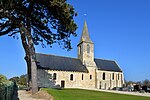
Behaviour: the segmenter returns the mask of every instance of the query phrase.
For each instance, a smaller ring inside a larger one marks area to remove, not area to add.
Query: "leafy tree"
[[[126,81],[126,84],[127,86],[135,83],[136,82],[130,81]]]
[[[147,79],[146,78],[143,82],[143,85],[150,86],[150,81]]]
[[[8,80],[11,81],[18,83],[19,81],[19,77],[17,76],[13,77]]]
[[[19,79],[18,84],[26,86],[24,85],[26,85],[26,80],[27,82],[26,78],[27,80],[27,75],[21,75]]]
[[[5,76],[1,74],[0,75],[0,84],[1,84],[6,80],[7,80],[6,76]]]
[[[0,89],[4,84],[9,83],[9,82],[6,77],[7,76],[5,76],[1,74],[0,75]]]
[[[47,44],[51,47],[53,43],[58,43],[61,47],[66,49],[69,50],[71,49],[71,42],[70,37],[71,35],[76,36],[75,32],[77,28],[77,26],[74,21],[73,18],[77,15],[75,12],[73,7],[64,0],[1,0],[0,3],[0,36],[6,35],[16,37],[21,37],[22,43],[24,49],[26,54],[25,59],[27,63],[28,69],[28,82],[32,79],[32,92],[34,93],[38,91],[37,84],[37,74],[36,57],[35,52],[34,45],[38,45],[40,43],[44,48]],[[32,75],[29,74],[31,73]]]
[[[27,74],[24,74],[20,76],[21,77],[16,76],[9,79],[9,81],[11,81],[15,82],[19,85],[23,85],[26,86],[27,78]]]
[[[136,84],[138,85],[142,85],[142,82],[141,81],[137,81]]]

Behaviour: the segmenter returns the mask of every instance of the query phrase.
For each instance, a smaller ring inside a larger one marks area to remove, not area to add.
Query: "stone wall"
[[[48,73],[48,70],[39,69],[38,68],[37,73],[38,87],[52,87],[52,88],[56,86],[57,85],[55,81],[55,80],[52,79],[52,74]]]
[[[58,88],[62,86],[61,81],[64,81],[64,88],[91,88],[108,89],[113,89],[115,87],[122,87],[122,86],[124,83],[124,77],[122,72],[118,72],[106,71],[96,70],[96,69],[92,67],[88,67],[89,72],[87,73],[81,72],[77,72],[61,71],[46,70],[42,69],[38,69],[38,86],[41,87],[45,87]],[[105,73],[105,80],[103,80],[103,73]],[[56,73],[56,79],[52,79],[54,78],[54,73]],[[71,76],[72,73],[73,77],[73,80],[70,80]],[[113,73],[114,75],[114,80],[113,77]],[[118,77],[119,74],[119,79]]]
[[[113,89],[115,87],[122,87],[124,83],[124,77],[122,72],[118,72],[106,71],[102,71],[98,70],[97,73],[97,88],[102,89]],[[105,73],[105,79],[103,79],[103,73]],[[114,77],[113,79],[113,75],[114,73]]]
[[[94,88],[96,87],[95,82],[95,70],[91,68],[88,73],[80,72],[76,72],[62,71],[58,71],[48,70],[38,69],[38,86],[41,87],[61,87],[61,81],[64,81],[65,82],[65,86],[63,87],[68,88]],[[56,73],[56,80],[53,80],[53,74]],[[73,76],[73,80],[70,80],[70,75],[72,74]],[[90,78],[91,76],[91,80]]]
[[[85,61],[90,62],[94,62],[94,44],[92,43],[82,42],[82,43],[78,45],[78,57],[84,65]],[[89,51],[88,49],[89,47]]]

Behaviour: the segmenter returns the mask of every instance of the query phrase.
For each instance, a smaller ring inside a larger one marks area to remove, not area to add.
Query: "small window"
[[[70,80],[73,80],[73,74],[70,75]]]
[[[103,73],[103,80],[105,80],[105,73]]]
[[[82,75],[82,81],[83,79],[83,73]]]
[[[112,75],[112,80],[114,80],[114,72]]]
[[[87,53],[90,53],[90,46],[91,45],[87,44]]]
[[[118,81],[119,79],[119,73],[118,75]]]
[[[90,75],[90,79],[92,79],[92,75]]]
[[[53,80],[56,80],[56,76],[57,76],[55,72],[53,75]]]

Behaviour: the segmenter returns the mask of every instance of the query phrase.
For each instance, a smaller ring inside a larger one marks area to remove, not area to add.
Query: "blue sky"
[[[41,46],[36,46],[36,52],[65,56],[72,57],[77,57],[77,45],[79,41],[82,31],[84,20],[84,14],[87,14],[86,20],[88,25],[90,36],[95,46],[95,58],[100,58],[114,60],[118,63],[124,72],[126,80],[140,81],[146,79],[150,79],[150,5],[150,0],[91,0],[72,0],[68,1],[73,5],[75,9],[78,13],[78,15],[75,19],[78,26],[77,32],[78,36],[76,37],[72,37],[72,45],[73,49],[68,52],[62,49],[57,45],[54,44],[52,49],[48,47],[43,49]],[[15,76],[19,76],[26,73],[26,64],[24,58],[24,51],[20,39],[17,40],[7,36],[2,36],[4,37],[0,37],[0,73],[5,75],[9,78]]]

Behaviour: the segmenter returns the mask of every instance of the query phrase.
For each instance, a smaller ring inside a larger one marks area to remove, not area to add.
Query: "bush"
[[[15,91],[17,91],[17,86],[14,82],[8,81],[6,77],[2,75],[0,75],[0,100],[12,100],[13,94],[14,96]]]

